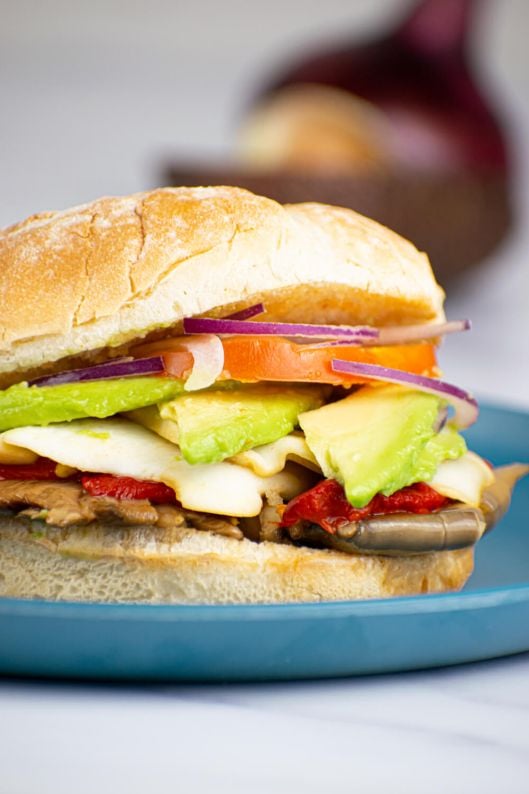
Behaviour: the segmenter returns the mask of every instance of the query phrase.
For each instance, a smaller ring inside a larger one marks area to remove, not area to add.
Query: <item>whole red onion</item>
[[[469,65],[468,52],[469,38],[481,0],[424,0],[416,4],[409,15],[389,33],[362,43],[347,43],[310,56],[288,70],[266,90],[265,95],[269,97],[282,89],[299,84],[317,84],[343,90],[370,103],[383,112],[390,129],[390,153],[395,162],[415,169],[506,172],[508,165],[508,151],[502,127],[488,100],[484,96]]]
[[[484,0],[424,0],[414,4],[408,15],[386,33],[362,42],[352,38],[307,56],[280,72],[254,99],[240,130],[236,165],[204,165],[174,164],[166,171],[168,184],[238,184],[286,203],[316,201],[350,207],[394,229],[429,254],[438,278],[445,283],[491,254],[509,230],[513,217],[508,146],[501,121],[487,95],[476,80],[469,55],[469,43]]]

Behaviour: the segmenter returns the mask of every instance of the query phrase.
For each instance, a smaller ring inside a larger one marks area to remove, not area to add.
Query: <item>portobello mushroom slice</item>
[[[492,529],[508,510],[514,486],[519,479],[529,473],[529,465],[516,463],[494,469],[495,480],[483,493],[480,507],[476,508],[457,503],[430,514],[398,513],[374,516],[365,520],[343,524],[333,535],[315,524],[299,522],[288,530],[293,541],[326,547],[352,554],[379,554],[396,556],[459,549],[475,545],[484,534]]]

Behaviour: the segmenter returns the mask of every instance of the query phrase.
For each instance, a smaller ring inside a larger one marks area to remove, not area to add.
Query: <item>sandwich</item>
[[[279,602],[382,597],[459,589],[472,573],[474,545],[507,509],[513,483],[526,470],[520,465],[497,470],[466,447],[461,431],[478,417],[473,396],[442,379],[435,350],[443,335],[468,329],[466,321],[445,321],[442,289],[436,284],[426,255],[388,229],[350,210],[310,203],[286,206],[234,187],[160,189],[121,198],[105,198],[65,211],[39,214],[0,232],[0,291],[2,298],[0,357],[0,595],[11,597],[117,602],[194,603]]]

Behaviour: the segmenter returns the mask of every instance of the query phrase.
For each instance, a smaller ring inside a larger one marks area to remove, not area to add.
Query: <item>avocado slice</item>
[[[126,411],[173,398],[183,391],[184,381],[169,378],[150,376],[143,376],[85,382],[52,386],[30,386],[26,383],[20,383],[0,392],[0,431],[22,426],[43,425],[88,417],[104,418],[120,412]]]
[[[185,461],[192,464],[218,462],[254,447],[269,443],[289,434],[298,425],[298,414],[322,406],[326,389],[317,385],[290,386],[278,385],[257,385],[245,386],[241,384],[239,388],[226,390],[213,389],[206,392],[185,393],[170,401],[154,406],[134,411],[127,416],[179,445]]]
[[[379,492],[388,495],[411,483],[431,479],[442,459],[460,457],[465,451],[465,441],[451,427],[437,434],[434,429],[441,402],[436,396],[395,386],[379,387],[365,386],[346,398],[299,416],[299,423],[304,432],[308,446],[315,456],[326,477],[336,479],[343,485],[348,500],[353,507],[363,507]]]
[[[426,444],[415,460],[413,480],[407,483],[416,482],[423,482],[431,480],[438,468],[440,463],[446,460],[454,460],[460,458],[466,453],[467,449],[465,441],[461,435],[451,426],[447,425],[440,433],[434,435]]]

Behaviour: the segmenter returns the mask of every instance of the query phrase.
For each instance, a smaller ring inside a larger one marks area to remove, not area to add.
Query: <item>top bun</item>
[[[178,331],[183,317],[205,314],[220,316],[261,300],[267,307],[266,319],[312,322],[355,323],[383,325],[442,320],[443,292],[435,282],[427,256],[387,228],[350,210],[316,204],[283,205],[235,187],[162,188],[121,198],[107,197],[66,211],[41,213],[0,232],[0,289],[2,312],[0,335],[0,386],[58,366],[54,362],[93,360],[95,351],[115,349],[121,352],[131,343],[163,328]]]

